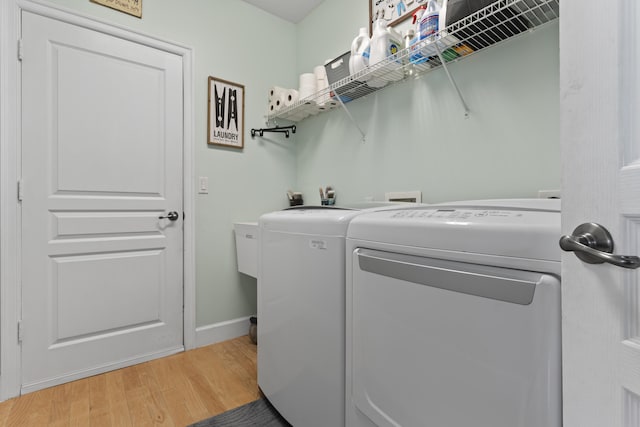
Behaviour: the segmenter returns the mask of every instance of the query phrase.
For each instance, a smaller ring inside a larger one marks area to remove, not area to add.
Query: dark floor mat
[[[216,416],[208,419],[203,420],[191,425],[190,427],[287,427],[292,427],[275,409],[266,399],[262,398]]]

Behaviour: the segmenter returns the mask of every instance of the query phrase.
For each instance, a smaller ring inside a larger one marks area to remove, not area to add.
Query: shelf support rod
[[[346,107],[337,91],[334,91],[335,95],[335,97],[338,101],[342,107],[348,117],[360,133],[362,137],[362,141],[364,142],[366,138],[365,134],[351,114],[347,107]]]
[[[445,60],[442,55],[440,48],[437,41],[434,44],[436,48],[437,54],[441,62],[443,68],[451,84],[455,90],[463,107],[464,111],[465,118],[469,118],[469,110],[468,106],[465,101],[460,90],[455,81],[449,70]]]

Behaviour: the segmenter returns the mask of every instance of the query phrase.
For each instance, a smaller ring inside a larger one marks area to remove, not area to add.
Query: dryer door
[[[560,318],[560,283],[556,277],[544,274],[435,259],[357,248],[352,257],[352,280],[347,284],[351,302],[347,306],[348,381],[351,392],[347,418],[356,426],[411,426],[455,426],[472,425],[498,427],[555,427],[561,425]]]

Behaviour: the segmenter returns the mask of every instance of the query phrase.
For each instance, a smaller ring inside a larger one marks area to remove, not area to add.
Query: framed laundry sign
[[[103,5],[122,12],[141,18],[142,16],[142,0],[90,0],[91,2]]]
[[[388,26],[394,27],[411,17],[416,10],[421,6],[426,4],[428,0],[369,0],[369,30],[372,35],[372,25],[376,20],[381,19],[385,21]]]
[[[209,76],[208,81],[208,144],[224,146],[242,149],[244,145],[244,85]]]

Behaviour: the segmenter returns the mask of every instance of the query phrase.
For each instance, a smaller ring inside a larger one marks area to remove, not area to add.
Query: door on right
[[[560,18],[560,71],[561,143],[563,172],[562,193],[562,233],[569,236],[582,223],[599,223],[609,230],[613,238],[615,254],[636,255],[640,254],[640,84],[640,39],[637,30],[640,19],[640,6],[637,1],[615,0],[605,2],[590,0],[562,0]],[[563,405],[564,427],[636,427],[640,425],[640,326],[638,282],[639,270],[621,268],[608,264],[591,264],[583,262],[571,252],[565,252],[562,261],[563,369]]]

